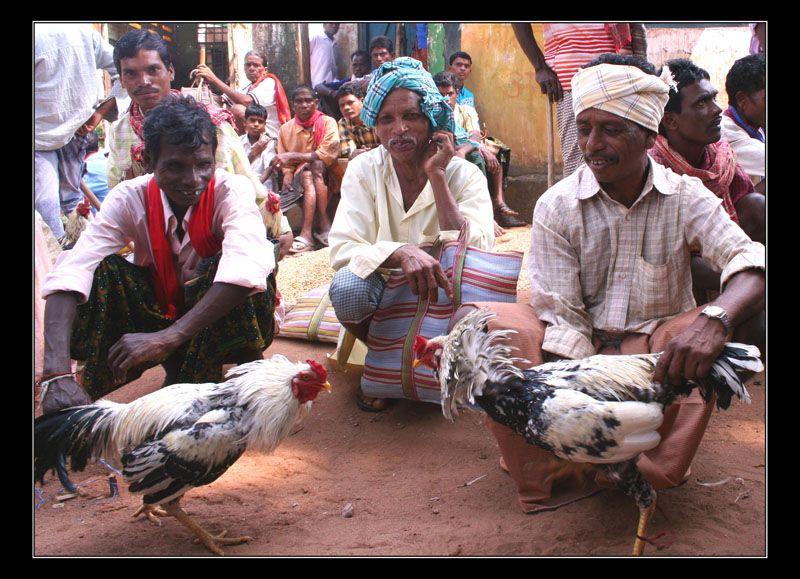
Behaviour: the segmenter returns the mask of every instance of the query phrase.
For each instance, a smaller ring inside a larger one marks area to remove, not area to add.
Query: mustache
[[[157,93],[158,91],[157,89],[153,88],[140,88],[142,89],[138,89],[133,92],[134,95],[148,94]]]
[[[411,136],[400,136],[398,137],[394,137],[388,140],[388,146],[390,147],[396,144],[404,144],[409,143],[417,146],[417,139]]]

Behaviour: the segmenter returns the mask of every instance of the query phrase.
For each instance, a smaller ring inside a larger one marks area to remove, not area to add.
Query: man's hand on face
[[[50,383],[42,401],[43,414],[50,414],[65,408],[82,405],[92,404],[92,400],[72,376],[66,376]]]
[[[487,171],[492,174],[496,174],[498,170],[501,170],[501,166],[496,156],[487,148],[482,144],[479,149],[480,154],[484,158],[487,167]]]
[[[723,350],[727,337],[724,327],[720,321],[703,316],[699,316],[692,324],[668,343],[656,366],[653,381],[661,384],[666,378],[670,384],[675,385],[681,384],[685,380],[693,380],[707,376],[714,362]]]
[[[417,246],[408,244],[401,247],[392,254],[404,273],[414,295],[418,295],[422,298],[428,297],[433,303],[437,303],[439,286],[444,289],[448,297],[452,299],[453,293],[452,286],[443,271],[439,262]]]
[[[547,94],[551,102],[557,102],[562,100],[563,96],[563,89],[559,80],[556,74],[549,66],[546,65],[536,72],[535,79],[540,86],[542,94]]]
[[[123,335],[109,350],[108,363],[117,384],[121,384],[125,382],[127,370],[148,362],[160,362],[166,359],[179,346],[179,342],[172,338],[168,329],[159,332],[147,333],[131,333]]]
[[[453,134],[447,131],[434,131],[428,146],[424,167],[425,173],[429,176],[437,172],[444,172],[455,153],[454,138]]]
[[[196,75],[202,78],[207,82],[217,86],[223,84],[222,82],[207,65],[203,64],[199,64],[197,68],[191,71],[190,78],[195,78]]]

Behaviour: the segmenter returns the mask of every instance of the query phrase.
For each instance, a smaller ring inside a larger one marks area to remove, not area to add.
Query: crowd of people
[[[166,43],[157,34],[132,29],[112,48],[87,25],[36,25],[35,209],[57,238],[64,236],[63,220],[81,200],[84,159],[87,185],[102,159],[107,175],[96,214],[73,248],[62,253],[40,290],[45,301],[42,381],[49,384],[43,406],[45,413],[100,398],[159,363],[166,369],[165,383],[219,381],[224,363],[240,363],[261,357],[276,333],[276,263],[285,256],[327,247],[335,274],[328,293],[339,321],[350,334],[366,342],[391,269],[402,271],[414,294],[436,300],[454,290],[439,261],[422,247],[428,242],[453,240],[468,230],[468,245],[489,252],[505,228],[526,225],[505,200],[512,150],[483,130],[474,104],[481,99],[465,87],[474,61],[462,50],[449,56],[447,70],[431,75],[417,59],[396,56],[389,37],[373,37],[368,50],[351,53],[351,75],[337,79],[333,47],[339,24],[324,24],[324,33],[311,39],[311,85],[299,85],[287,96],[279,79],[267,71],[264,55],[254,49],[244,56],[247,87],[231,88],[202,63],[193,72],[223,97],[221,105],[201,104],[172,88],[175,72]],[[475,306],[495,310],[492,327],[517,330],[520,356],[533,362],[664,350],[655,379],[675,382],[704,376],[728,339],[765,346],[766,141],[766,41],[759,37],[753,54],[737,60],[726,77],[727,110],[719,108],[709,73],[687,59],[671,60],[658,68],[646,60],[646,31],[636,24],[544,24],[544,51],[539,48],[528,23],[512,24],[521,49],[535,69],[538,86],[556,106],[564,177],[540,197],[533,212],[527,276],[531,279],[531,302],[466,304],[452,315],[454,322]],[[713,408],[694,395],[671,406],[657,448],[638,459],[642,472],[658,489],[683,483]],[[513,432],[487,420],[527,511],[553,501],[553,478],[540,468],[546,452],[526,444]],[[108,156],[87,149],[101,119],[114,120],[104,138]],[[110,97],[97,99],[96,70],[108,71],[114,84]],[[382,411],[391,401],[357,394],[363,410]],[[116,110],[115,97],[124,88],[132,102],[126,111]],[[84,362],[79,381],[70,360]]]

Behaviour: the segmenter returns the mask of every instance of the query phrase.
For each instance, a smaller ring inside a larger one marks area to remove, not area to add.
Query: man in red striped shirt
[[[557,102],[557,120],[563,160],[563,177],[567,177],[584,162],[577,143],[577,134],[572,105],[571,79],[580,68],[600,55],[606,53],[633,54],[646,58],[646,42],[643,24],[583,23],[543,23],[545,47],[544,54],[538,46],[529,23],[514,23],[514,32],[521,47],[536,71],[536,80],[543,93],[547,94],[551,102]]]

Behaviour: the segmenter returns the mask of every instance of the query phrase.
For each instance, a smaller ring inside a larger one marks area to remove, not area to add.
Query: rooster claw
[[[637,534],[636,538],[655,547],[659,551],[669,547],[674,543],[674,539],[668,531],[663,531],[650,537],[641,536]]]
[[[142,504],[134,513],[131,517],[136,518],[143,513],[150,522],[160,527],[162,526],[161,518],[169,516],[169,514],[162,508],[156,505]]]

